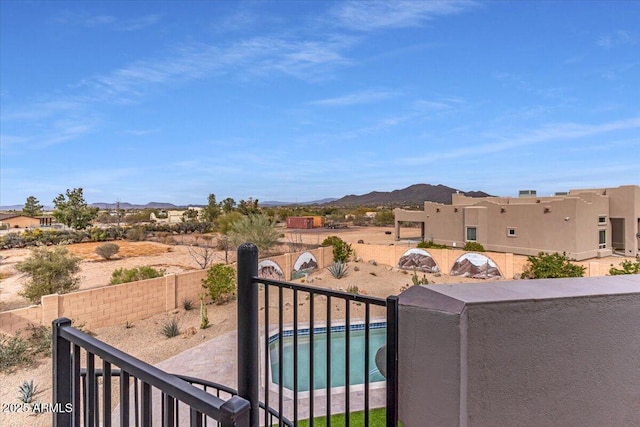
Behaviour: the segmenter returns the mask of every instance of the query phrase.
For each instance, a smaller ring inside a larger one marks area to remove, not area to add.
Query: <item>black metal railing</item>
[[[246,242],[238,248],[238,394],[251,403],[250,418],[251,427],[262,425],[297,425],[300,419],[309,419],[308,424],[313,427],[315,417],[326,416],[326,425],[330,426],[332,413],[345,413],[344,426],[351,426],[351,412],[363,410],[364,426],[370,426],[370,410],[380,405],[370,403],[374,392],[369,377],[372,350],[370,345],[373,326],[373,310],[381,311],[386,321],[386,353],[384,366],[386,382],[382,395],[387,427],[396,427],[398,417],[397,409],[398,299],[394,296],[382,299],[351,292],[344,292],[268,279],[258,277],[258,251],[255,245]],[[363,373],[363,386],[353,386],[351,379],[353,357],[351,337],[354,329],[363,330],[364,338],[362,367]],[[292,357],[284,361],[284,335],[292,336]],[[337,335],[337,330],[345,334],[339,343],[345,347],[333,353],[332,333]],[[300,332],[308,343],[308,357],[302,364]],[[316,371],[324,368],[324,385],[316,391]],[[344,369],[344,374],[338,375],[342,381],[337,389],[332,369]],[[285,369],[292,372],[292,385],[284,386]],[[308,378],[306,390],[300,390],[301,376]],[[316,347],[324,347],[324,357],[316,353]],[[337,366],[337,358],[343,358],[343,366]],[[273,320],[270,313],[274,307],[277,312]],[[353,322],[355,312],[360,318]],[[323,301],[315,301],[319,295]],[[272,405],[277,408],[268,412]],[[259,297],[263,293],[262,305]]]
[[[158,425],[171,426],[181,425],[180,404],[188,410],[188,424],[192,427],[206,425],[208,419],[216,421],[221,427],[249,427],[249,404],[245,399],[232,394],[226,401],[184,380],[145,363],[72,327],[69,319],[61,318],[53,321],[53,402],[61,408],[69,409],[53,412],[53,426],[111,426],[113,415],[113,388],[119,388],[118,403],[119,415],[116,420],[116,426],[151,426],[155,418]],[[101,361],[102,368],[96,368],[97,358]],[[114,384],[113,377],[119,378]],[[134,402],[132,406],[131,397],[132,393]]]
[[[228,400],[238,394],[236,390],[226,385],[217,383],[211,381],[180,374],[172,374],[176,377],[198,388],[223,400]],[[130,417],[130,425],[141,426],[140,406],[138,402],[139,390],[139,384],[135,380],[132,386],[134,399],[133,412]],[[294,427],[292,422],[286,418],[281,416],[272,408],[265,407],[264,403],[260,401],[260,409],[266,412],[272,420],[277,420],[282,419],[285,427]],[[100,379],[104,380],[105,375],[103,369],[94,369],[94,381],[92,382],[94,389],[93,394],[98,396]],[[81,390],[87,390],[87,368],[81,368],[80,373],[81,380],[80,382]],[[205,418],[202,427],[219,427],[222,425],[220,421]],[[173,410],[177,424],[180,418],[181,408],[180,402],[176,401]],[[110,372],[111,377],[120,378],[122,371],[118,369],[112,369]],[[161,408],[161,415],[166,411],[164,403]],[[82,425],[88,425],[88,421],[83,418]],[[80,393],[84,396],[88,393]]]

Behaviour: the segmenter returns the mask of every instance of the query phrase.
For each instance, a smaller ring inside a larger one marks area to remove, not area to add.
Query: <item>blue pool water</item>
[[[386,323],[371,323],[370,328],[369,357],[369,372],[365,373],[364,367],[365,345],[365,334],[364,325],[351,325],[350,334],[350,385],[364,384],[366,374],[371,382],[384,381],[384,377],[379,372],[375,363],[375,355],[379,348],[386,343]],[[278,385],[280,368],[278,361],[278,340],[283,339],[283,387],[293,390],[294,354],[293,331],[284,331],[282,337],[278,334],[270,337],[269,347],[271,366],[272,382]],[[345,372],[345,355],[346,335],[344,326],[333,326],[331,330],[331,359],[330,363],[331,371],[331,387],[340,387],[345,386],[346,379]],[[314,328],[314,339],[313,348],[314,362],[313,389],[323,389],[327,387],[326,369],[327,339],[326,328]],[[298,329],[298,391],[310,391],[310,348],[309,329]]]

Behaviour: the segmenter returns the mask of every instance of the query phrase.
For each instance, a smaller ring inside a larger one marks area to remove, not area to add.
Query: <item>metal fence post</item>
[[[396,427],[398,420],[398,302],[399,300],[397,296],[391,296],[387,298],[387,359],[386,398],[387,402],[386,417],[386,427]]]
[[[76,411],[79,408],[73,408],[68,412],[69,405],[72,405],[72,373],[71,350],[70,342],[60,336],[60,328],[64,327],[71,326],[71,320],[67,318],[60,318],[52,321],[52,331],[53,381],[52,386],[53,392],[52,401],[54,405],[59,405],[63,410],[53,412],[53,426],[70,426],[72,422],[72,411]]]
[[[221,415],[220,423],[221,427],[250,427],[250,406],[248,402],[238,396],[233,396],[220,407]]]
[[[259,374],[258,369],[259,365],[258,348],[259,343],[258,328],[258,286],[252,279],[258,275],[258,249],[253,243],[244,243],[238,247],[237,253],[238,301],[237,307],[238,339],[237,349],[238,361],[238,395],[250,402],[250,427],[259,427]]]

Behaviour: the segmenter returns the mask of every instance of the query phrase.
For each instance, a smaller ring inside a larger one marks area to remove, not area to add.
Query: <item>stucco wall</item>
[[[637,235],[640,227],[640,185],[628,185],[614,188],[583,190],[573,190],[566,196],[512,198],[504,197],[471,198],[460,194],[453,194],[453,205],[425,202],[423,212],[396,209],[396,236],[399,240],[397,221],[414,221],[425,223],[424,238],[442,244],[459,246],[464,244],[466,227],[477,226],[477,241],[490,251],[507,252],[525,255],[534,255],[540,252],[566,252],[570,258],[582,260],[611,254],[612,239],[611,218],[617,218],[624,222],[624,243],[626,256],[633,256],[639,253],[640,239]],[[599,230],[604,230],[606,234],[605,249],[599,248]],[[508,228],[516,229],[515,235],[507,235]],[[598,222],[598,218],[603,216],[607,219],[603,225]]]
[[[43,297],[41,305],[8,311],[0,312],[0,331],[11,333],[27,327],[30,323],[48,325],[53,319],[64,316],[85,324],[89,328],[94,328],[122,324],[128,321],[138,320],[181,307],[184,300],[189,299],[196,303],[204,292],[201,280],[206,277],[206,270],[197,270],[149,280],[80,291],[62,295],[50,295]],[[384,245],[352,244],[356,256],[360,257],[365,261],[374,260],[378,263],[395,267],[404,253],[416,245]],[[527,257],[509,253],[485,252],[484,254],[495,263],[504,279],[510,279],[522,272],[527,263]],[[458,249],[427,249],[437,264],[441,272],[448,274],[458,258],[467,252]],[[286,280],[291,280],[291,274],[294,264],[301,253],[293,253],[266,258],[277,263],[283,271]],[[319,269],[325,268],[332,263],[332,247],[322,247],[308,251],[317,259]],[[585,267],[585,277],[607,275],[609,266],[596,262],[577,262]]]
[[[593,278],[545,280],[413,287],[401,295],[399,317],[400,337],[399,358],[400,418],[406,427],[546,425],[591,426],[640,426],[640,386],[640,333],[637,328],[640,323],[640,275]]]

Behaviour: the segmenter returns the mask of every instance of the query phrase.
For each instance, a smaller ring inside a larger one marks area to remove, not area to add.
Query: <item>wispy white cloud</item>
[[[610,49],[618,46],[627,45],[633,45],[638,44],[639,40],[638,36],[630,31],[622,30],[618,30],[601,36],[597,39],[596,44],[598,46],[606,49]]]
[[[159,132],[159,129],[129,129],[127,130],[123,130],[122,133],[135,136],[144,136],[152,134],[155,134]]]
[[[311,105],[328,106],[348,106],[356,104],[367,104],[390,98],[397,96],[399,92],[383,90],[375,90],[373,89],[364,91],[352,93],[334,98],[327,98],[310,102]]]
[[[69,141],[89,133],[95,129],[95,124],[89,121],[81,121],[77,122],[64,120],[56,123],[53,129],[51,129],[51,134],[45,136],[34,145],[39,148],[43,148]]]
[[[67,99],[60,99],[51,101],[34,103],[25,108],[12,110],[8,106],[0,117],[0,120],[4,121],[23,120],[42,120],[56,115],[62,113],[67,113],[76,110],[82,106],[82,102],[79,100]]]
[[[350,63],[341,53],[351,42],[351,38],[333,37],[323,40],[291,40],[273,37],[259,37],[241,41],[225,47],[202,43],[186,44],[174,49],[170,55],[160,58],[138,61],[107,74],[84,80],[81,85],[95,89],[99,97],[105,97],[122,102],[130,102],[142,94],[151,86],[171,84],[178,82],[204,78],[236,71],[241,74],[264,75],[276,71],[302,79],[318,78],[333,67]]]
[[[485,133],[482,138],[492,140],[486,144],[481,144],[457,148],[448,151],[430,152],[428,156],[404,158],[398,159],[399,164],[426,164],[448,159],[460,158],[468,156],[478,156],[510,150],[519,147],[543,143],[558,142],[580,138],[584,138],[615,131],[633,129],[640,129],[640,116],[628,119],[593,125],[570,123],[551,124],[522,133],[516,136],[504,136],[503,133],[497,134]]]
[[[140,30],[153,25],[160,21],[161,16],[158,14],[152,14],[139,17],[122,19],[112,15],[92,15],[87,13],[64,11],[53,17],[48,21],[55,24],[77,26],[89,28],[105,28],[117,31],[133,31]]]
[[[334,9],[332,14],[337,21],[338,25],[349,29],[361,31],[368,31],[387,28],[400,28],[417,26],[436,17],[460,13],[476,6],[476,2],[463,0],[447,0],[443,1],[352,1],[340,4]]]
[[[152,14],[141,17],[129,19],[124,20],[119,22],[115,27],[116,30],[123,31],[135,31],[143,29],[153,25],[160,21],[162,15],[156,14]]]

